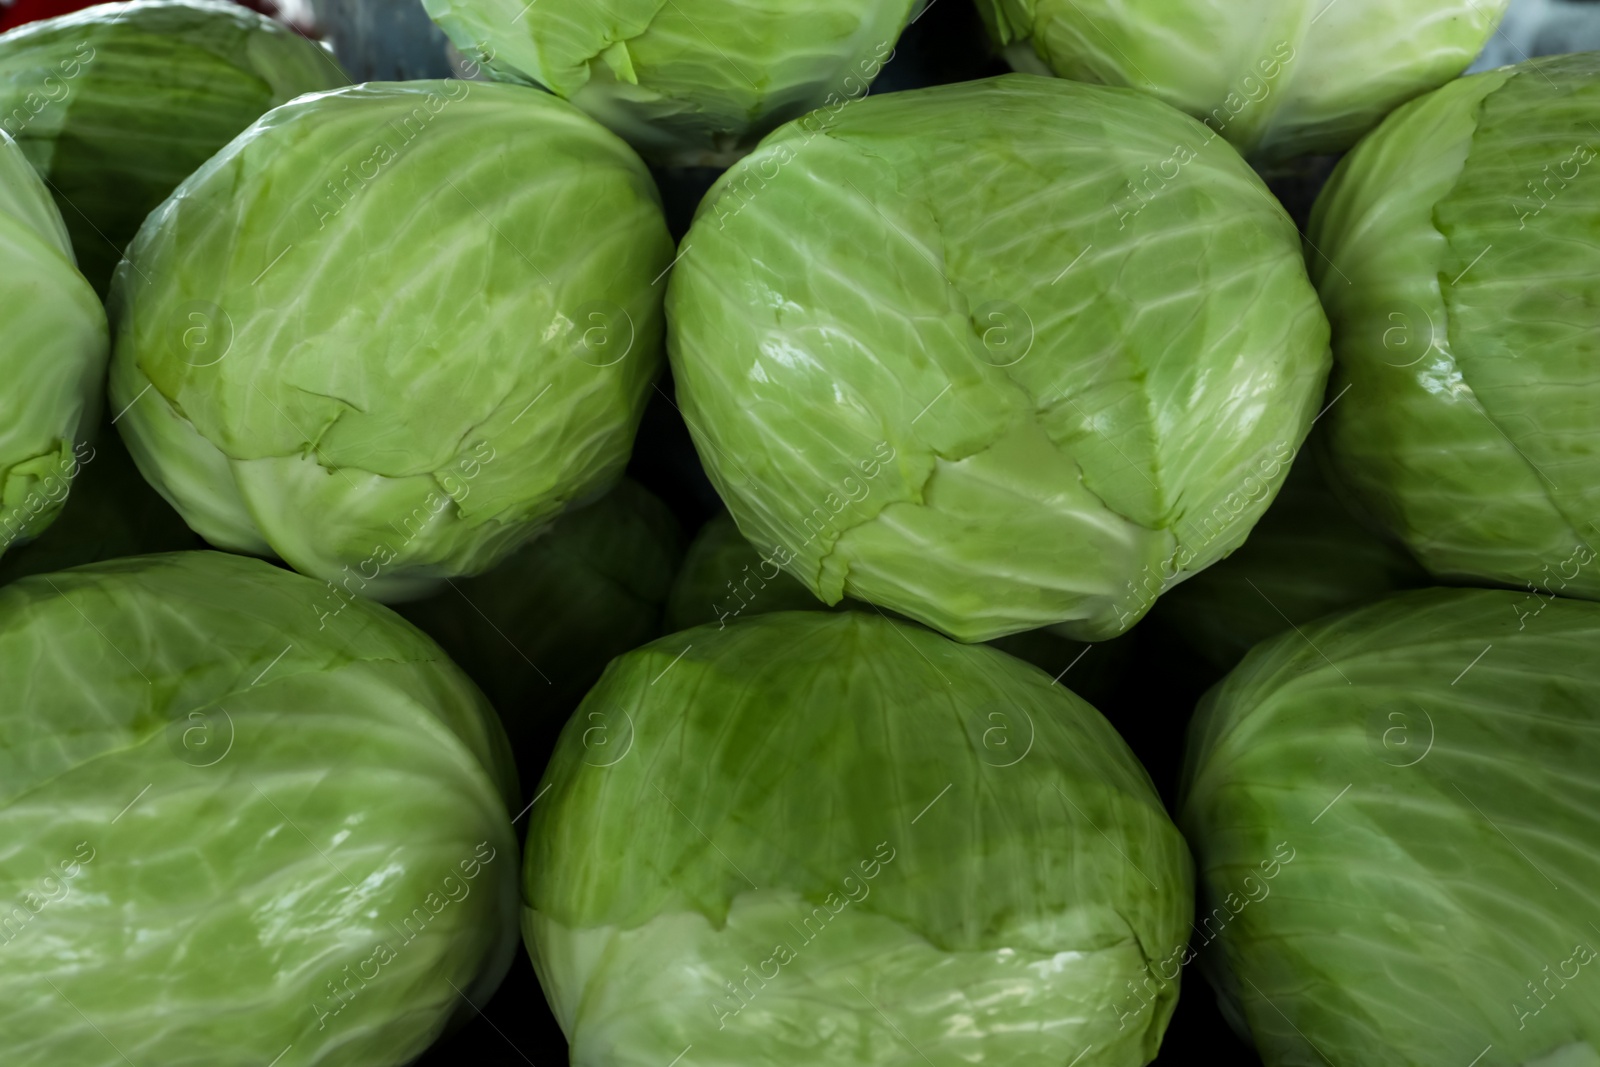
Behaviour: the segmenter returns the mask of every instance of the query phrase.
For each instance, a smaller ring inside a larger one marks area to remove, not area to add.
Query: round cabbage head
[[[601,500],[560,517],[546,533],[482,576],[457,580],[428,598],[397,605],[397,610],[431,636],[482,688],[500,714],[521,767],[541,772],[557,733],[612,658],[663,634],[663,611],[682,552],[682,533],[666,503],[626,477]]]
[[[1203,701],[1191,733],[1179,820],[1198,858],[1203,893],[1195,943],[1235,1024],[1248,1029],[1266,1065],[1491,1063],[1519,1067],[1592,1067],[1600,1061],[1600,927],[1595,901],[1600,859],[1600,605],[1499,591],[1430,589],[1402,595],[1303,627],[1260,646]]]
[[[317,583],[255,559],[201,552],[139,557],[24,579],[0,590],[0,662],[10,679],[0,723],[0,1059],[14,1067],[124,1067],[131,1063],[256,1067],[273,1062],[349,1067],[393,1067],[410,1062],[456,1017],[469,1015],[496,987],[517,946],[517,853],[508,811],[518,792],[501,731],[482,696],[427,638],[383,607],[362,602],[324,628],[312,609]]]
[[[547,94],[516,86],[449,80],[364,85],[301,98],[266,115],[181,185],[145,224],[118,273],[112,303],[116,334],[110,389],[129,448],[144,474],[202,536],[218,547],[282,558],[300,571],[327,580],[330,613],[357,594],[393,599],[422,594],[447,577],[484,572],[542,529],[568,505],[598,497],[621,475],[660,357],[662,274],[673,256],[655,187],[628,146],[569,105]]]
[[[1350,394],[1328,413],[1330,439],[1338,473],[1376,518],[1409,546],[1422,564],[1441,578],[1492,582],[1599,599],[1600,445],[1595,416],[1600,396],[1600,184],[1590,180],[1600,168],[1600,54],[1556,56],[1461,79],[1399,110],[1343,161],[1315,207],[1311,237],[1325,255],[1315,269],[1336,336],[1335,388]]]
[[[670,635],[616,660],[565,729],[533,810],[524,867],[524,933],[546,995],[569,1040],[575,1066],[661,1067],[692,1044],[694,1061],[707,1067],[821,1063],[906,1067],[929,1062],[1140,1066],[1154,1057],[1178,993],[1172,956],[1188,939],[1193,889],[1187,848],[1127,745],[1095,710],[1039,671],[995,650],[958,645],[923,629],[858,611],[779,613]]]
[[[726,165],[775,127],[819,107],[838,108],[863,95],[892,53],[902,29],[922,10],[925,0],[767,0],[758,6],[720,0],[422,0],[429,13],[462,51],[481,57],[493,76],[542,86],[572,102],[624,137],[647,157],[669,163]]]
[[[347,79],[329,53],[285,26],[236,4],[201,0],[140,0],[130,3],[101,4],[68,15],[27,24],[0,36],[0,128],[13,135],[55,194],[84,274],[103,294],[124,249],[146,217],[186,177],[266,111],[298,95],[347,84]]]
[[[105,311],[78,269],[62,219],[45,188],[14,141],[0,131],[0,382],[0,535],[0,555],[40,534],[58,516],[74,479],[92,448],[87,441],[99,412],[108,345]]]
[[[667,628],[677,630],[712,622],[724,625],[739,618],[778,611],[819,610],[825,607],[808,589],[769,560],[741,533],[731,515],[723,511],[707,522],[693,540],[673,583],[667,607]]]
[[[1017,69],[1148,91],[1200,119],[1247,155],[1272,162],[1305,153],[1329,153],[1345,150],[1398,105],[1455,77],[1471,63],[1495,30],[1508,0],[977,0],[991,34]]]
[[[670,284],[668,344],[683,413],[708,473],[746,536],[828,604],[853,595],[972,642],[1061,622],[1073,638],[1098,641],[1128,629],[1165,587],[1227,555],[1266,508],[1318,409],[1328,367],[1327,324],[1304,270],[1296,228],[1247,164],[1207,128],[1145,94],[1022,74],[879,97],[786,125],[718,182],[699,209]]]

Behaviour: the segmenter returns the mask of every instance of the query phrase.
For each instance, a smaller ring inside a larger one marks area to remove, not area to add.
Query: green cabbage
[[[1276,161],[1305,152],[1335,152],[1348,147],[1398,105],[1455,77],[1471,63],[1495,30],[1508,0],[977,0],[991,34],[1017,69],[1145,90],[1199,118],[1246,154]]]
[[[87,439],[99,410],[107,350],[107,317],[97,297],[78,270],[62,219],[19,147],[10,137],[0,132],[0,382],[0,537],[0,555],[42,533],[56,518],[87,455],[93,454]]]
[[[1245,162],[1200,124],[1144,94],[1019,74],[867,99],[831,116],[821,112],[780,129],[717,183],[699,210],[670,283],[668,344],[682,410],[709,475],[749,539],[828,604],[852,595],[973,641],[1062,622],[1067,636],[1097,641],[1127,630],[1165,588],[1228,554],[1267,507],[1319,405],[1328,365],[1327,323],[1305,274],[1296,229]],[[1123,201],[1125,183],[1166,163],[1172,176]]]
[[[7,1067],[126,1067],[127,1063],[189,1067],[259,1067],[274,1063],[386,1067],[410,1062],[456,1017],[468,1015],[492,993],[517,946],[517,852],[508,809],[518,793],[502,734],[482,696],[428,639],[383,607],[362,602],[323,628],[313,608],[317,583],[253,559],[206,552],[140,557],[24,579],[0,590],[0,660],[10,680],[0,714],[0,1020]]]
[[[668,630],[679,630],[713,622],[725,625],[742,617],[774,612],[800,610],[820,610],[827,607],[793,577],[782,571],[741,534],[731,515],[723,511],[707,522],[692,542],[672,586],[667,606],[666,621]]]
[[[196,0],[141,0],[131,3],[100,4],[68,15],[26,24],[0,36],[0,128],[14,136],[54,193],[84,274],[103,293],[124,249],[146,217],[186,177],[266,111],[298,95],[347,84],[346,77],[329,54],[281,24],[234,4]]]
[[[542,86],[571,101],[634,144],[645,156],[678,163],[724,163],[749,149],[766,132],[819,106],[838,108],[863,95],[892,53],[902,28],[922,9],[923,0],[765,0],[759,5],[712,0],[422,0],[429,13],[461,50],[484,57],[493,76]]]
[[[181,185],[140,231],[114,284],[115,347],[110,386],[125,439],[142,471],[200,535],[222,548],[280,557],[305,573],[328,580],[324,610],[334,615],[356,594],[398,599],[428,592],[446,577],[485,572],[572,505],[601,495],[621,474],[660,358],[661,292],[673,249],[650,175],[626,145],[566,103],[526,88],[455,80],[370,84],[304,97],[269,113]]]
[[[638,484],[626,479],[599,501],[563,516],[540,538],[481,576],[453,581],[449,587],[425,599],[398,605],[397,610],[431,636],[480,685],[501,716],[521,766],[541,770],[558,731],[613,658],[662,634],[664,607],[681,554],[682,533],[667,506]]]
[[[1248,1027],[1268,1067],[1338,1064],[1591,1065],[1600,1050],[1600,925],[1593,894],[1600,883],[1600,698],[1600,605],[1500,591],[1434,589],[1405,594],[1283,634],[1253,651],[1204,701],[1191,729],[1179,820],[1197,853],[1203,891],[1198,943],[1235,1021]]]
[[[1465,78],[1399,110],[1342,162],[1314,209],[1311,238],[1323,255],[1312,261],[1337,338],[1335,387],[1350,393],[1327,417],[1338,473],[1372,512],[1437,576],[1515,585],[1590,598],[1599,597],[1600,439],[1594,434],[1600,395],[1600,258],[1593,238],[1600,224],[1596,116],[1600,114],[1600,54],[1552,57]]]
[[[120,557],[205,547],[171,507],[145,482],[114,431],[103,428],[92,444],[81,445],[76,453],[80,470],[57,520],[36,540],[8,552],[0,563],[0,585],[28,575],[41,574]]]
[[[664,1067],[691,1045],[695,1065],[959,1063],[1145,1065],[1155,1054],[1177,996],[1177,969],[1167,964],[1187,940],[1193,890],[1187,849],[1128,747],[1099,713],[1037,670],[992,649],[961,646],[917,627],[852,611],[780,613],[677,633],[615,660],[564,731],[535,803],[525,856],[523,932],[553,1011],[569,1039],[573,1067]],[[1135,981],[1148,999],[1132,1001]]]

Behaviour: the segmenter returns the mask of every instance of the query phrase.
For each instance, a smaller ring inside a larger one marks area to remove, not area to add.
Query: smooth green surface
[[[484,575],[456,581],[431,597],[397,606],[401,613],[430,635],[479,684],[499,713],[528,777],[536,777],[560,728],[611,659],[662,634],[664,607],[682,552],[682,531],[664,503],[628,478],[599,501],[563,516],[542,536]]]
[[[431,591],[445,577],[483,573],[566,509],[599,496],[621,475],[659,359],[662,285],[651,286],[673,257],[655,188],[640,160],[619,140],[563,101],[527,88],[453,80],[368,84],[303,98],[269,113],[187,180],[146,223],[116,278],[112,307],[117,333],[110,388],[115,404],[129,408],[118,425],[142,471],[199,534],[218,547],[280,557],[304,573],[326,579],[330,613],[357,594],[392,600]]]
[[[146,217],[179,183],[263,113],[299,95],[343,85],[348,81],[331,55],[283,25],[237,4],[196,0],[141,0],[131,3],[103,4],[56,18],[29,23],[0,35],[0,127],[14,136],[51,189],[63,215],[82,270],[98,291],[104,293],[123,251]]]
[[[101,1067],[131,1063],[194,1067],[289,1065],[400,1066],[421,1052],[470,998],[481,1004],[497,984],[515,947],[517,854],[508,808],[518,794],[503,735],[481,694],[432,642],[386,609],[363,602],[320,629],[314,606],[318,584],[256,560],[210,552],[140,557],[24,579],[0,590],[0,669],[8,696],[0,709],[0,1040],[7,1065]]]
[[[1306,152],[1329,153],[1346,149],[1398,105],[1455,77],[1472,62],[1494,31],[1510,0],[977,0],[990,33],[1018,69],[1145,90],[1202,120],[1246,154],[1277,161]]]
[[[493,76],[542,86],[573,102],[624,137],[646,156],[668,163],[725,165],[778,125],[818,107],[838,108],[863,95],[892,53],[902,28],[923,8],[923,0],[764,0],[756,5],[721,0],[443,0],[423,0],[428,12],[463,52],[482,57]]]
[[[1204,892],[1197,924],[1227,999],[1239,1006],[1268,1067],[1358,1064],[1439,1065],[1593,1064],[1600,1044],[1600,732],[1600,605],[1505,591],[1435,589],[1409,593],[1287,633],[1257,648],[1202,704],[1191,733],[1179,820],[1198,858]]]
[[[1600,373],[1600,186],[1591,181],[1600,149],[1600,56],[1556,56],[1463,79],[1400,110],[1344,160],[1315,206],[1310,237],[1326,258],[1313,257],[1314,271],[1336,333],[1335,389],[1349,393],[1326,420],[1339,473],[1372,512],[1440,578],[1496,583],[1589,598],[1599,597],[1600,441],[1595,432]]]
[[[1222,671],[1231,669],[1253,646],[1288,629],[1327,614],[1356,607],[1396,591],[1428,584],[1426,575],[1401,547],[1373,533],[1354,516],[1329,486],[1319,466],[1320,455],[1309,447],[1296,459],[1280,493],[1244,544],[1226,559],[1165,594],[1150,617],[1171,628],[1212,666]]]
[[[995,650],[957,645],[922,628],[853,612],[785,612],[673,634],[616,660],[566,728],[533,810],[525,861],[524,935],[577,1067],[664,1065],[691,1043],[697,1064],[1067,1064],[1146,1064],[1154,1055],[1178,993],[1175,981],[1151,982],[1151,1005],[1124,1015],[1125,989],[1187,940],[1193,892],[1188,853],[1145,773],[1109,722],[1043,673]]]
[[[1318,406],[1328,366],[1326,321],[1305,274],[1295,227],[1238,154],[1198,123],[1143,94],[1021,74],[867,99],[831,117],[823,111],[781,129],[711,189],[688,235],[668,293],[669,347],[681,408],[710,477],[749,539],[829,604],[851,595],[974,641],[1062,622],[1068,636],[1094,641],[1118,635],[1145,613],[1160,591],[1237,547],[1271,499]],[[1137,199],[1125,193],[1127,181],[1165,163],[1173,176]]]
[[[0,132],[0,555],[42,533],[58,515],[90,447],[86,442],[100,407],[107,352],[107,317],[96,295],[78,271],[61,217],[16,142]]]

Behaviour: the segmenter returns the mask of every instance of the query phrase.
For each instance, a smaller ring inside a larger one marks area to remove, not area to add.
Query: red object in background
[[[0,32],[25,23],[67,14],[93,4],[83,0],[0,0]]]
[[[94,5],[98,0],[0,0],[0,32],[31,22],[63,15]],[[272,0],[236,0],[242,5],[270,17],[277,17],[280,13],[279,6]],[[309,36],[308,28],[291,23],[294,28],[303,34]]]

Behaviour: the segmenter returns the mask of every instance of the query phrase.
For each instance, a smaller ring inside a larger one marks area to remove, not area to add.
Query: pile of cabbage
[[[0,962],[0,1064],[393,1067],[483,1059],[472,1035],[575,1067],[996,1064],[1111,1067],[1256,1056],[1266,1066],[1600,1067],[1600,262],[1600,53],[1551,54],[1467,76],[1506,2],[981,0],[958,11],[913,0],[410,0],[404,11],[347,4],[316,35],[223,0],[133,0],[26,22],[0,37]],[[351,84],[334,54],[385,69],[449,68],[453,76]],[[500,1026],[548,1017],[567,1049],[521,1047]]]

